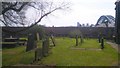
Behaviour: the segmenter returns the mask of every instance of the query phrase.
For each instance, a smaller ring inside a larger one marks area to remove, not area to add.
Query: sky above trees
[[[92,24],[96,24],[96,23],[100,16],[105,15],[111,15],[115,17],[115,4],[114,4],[116,0],[50,0],[48,1],[52,1],[56,4],[59,4],[61,2],[69,2],[70,4],[69,3],[70,8],[69,9],[59,10],[61,11],[56,11],[49,15],[43,18],[41,22],[39,22],[39,24],[47,26],[77,26],[77,22],[79,22],[81,24],[88,24],[86,23]],[[39,19],[39,15],[38,15],[39,13],[35,11],[39,11],[37,10],[33,10],[33,8],[30,8],[26,10],[26,14],[25,14],[27,18],[25,19],[29,21],[27,22],[31,22],[37,20],[38,17]]]
[[[48,16],[50,17],[46,17],[44,20],[43,19],[41,23],[38,24],[40,24],[48,26],[76,26],[78,21],[80,24],[88,24],[86,23],[92,24],[96,24],[96,23],[100,16],[105,15],[111,15],[115,17],[115,4],[113,4],[117,1],[115,0],[69,0],[67,1],[71,2],[71,6],[69,7],[72,9],[65,11],[57,11],[53,13],[55,14]]]

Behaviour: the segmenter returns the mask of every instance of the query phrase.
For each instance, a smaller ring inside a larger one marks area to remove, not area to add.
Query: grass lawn
[[[34,57],[34,51],[25,52],[26,49],[25,46],[20,46],[18,47],[6,49],[3,49],[2,52],[2,65],[5,66],[15,65],[18,64],[16,65],[23,64],[29,64],[33,61]]]
[[[26,46],[17,46],[19,47],[11,48],[6,48],[2,49],[2,65],[5,66],[18,65],[30,64],[32,61],[33,63],[33,61],[35,57],[35,50],[33,50],[26,52]],[[38,41],[37,45],[40,45],[38,47],[40,48],[42,44],[41,45],[41,41]]]
[[[56,46],[51,48],[50,50],[51,54],[50,52],[49,56],[45,57],[40,61],[39,61],[34,64],[43,65],[48,65],[65,66],[113,66],[118,64],[118,54],[116,50],[114,49],[109,45],[105,43],[105,49],[103,50],[97,50],[99,51],[93,50],[87,50],[73,49],[70,48],[95,48],[97,49],[100,48],[100,44],[98,43],[96,39],[91,39],[85,40],[83,44],[76,47],[75,46],[75,39],[69,38],[54,38],[56,39],[55,43],[56,41]],[[19,46],[21,47],[17,47],[8,49],[3,49],[2,52],[2,59],[3,63],[2,61],[3,66],[13,65],[26,64],[30,64],[34,58],[34,51],[26,52],[25,51],[25,46]],[[37,44],[41,45],[41,43],[39,43]],[[42,46],[38,46],[40,47]]]
[[[72,47],[76,47],[79,48],[77,47],[82,48],[90,48],[97,49],[101,48],[100,45],[100,43],[98,43],[97,39],[86,39],[85,38],[84,43],[80,44],[82,43],[79,43],[79,46],[75,46],[75,45]],[[80,42],[80,39],[79,40]],[[75,43],[74,42],[74,44],[75,44]]]
[[[118,64],[118,54],[116,50],[111,47],[111,46],[106,43],[105,44],[105,49],[103,50],[97,50],[99,51],[93,50],[85,50],[75,49],[71,49],[71,47],[75,47],[75,39],[67,38],[56,38],[56,46],[51,49],[51,53],[52,52],[49,56],[44,58],[36,64],[50,65],[63,66],[113,66]],[[83,44],[76,47],[77,48],[100,48],[100,45],[97,41],[97,39],[88,39],[90,40],[85,40]]]

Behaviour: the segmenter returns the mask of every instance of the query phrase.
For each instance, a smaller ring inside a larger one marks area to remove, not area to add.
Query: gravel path
[[[120,53],[120,45],[116,44],[117,43],[107,42],[109,44]]]

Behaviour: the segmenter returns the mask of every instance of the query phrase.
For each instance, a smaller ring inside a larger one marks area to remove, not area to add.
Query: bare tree
[[[2,2],[2,15],[4,19],[4,22],[2,21],[4,24],[4,25],[9,26],[21,25],[25,24],[23,22],[24,19],[22,18],[25,18],[25,14],[23,10],[25,10],[23,8],[29,3],[27,2]]]
[[[42,19],[47,16],[54,12],[54,11],[59,10],[64,10],[69,8],[69,3],[63,2],[55,4],[55,3],[51,1],[46,1],[42,0],[38,2],[2,2],[2,10],[3,8],[2,13],[2,15],[4,19],[3,21],[2,19],[0,20],[3,24],[4,23],[5,26],[22,26],[27,25],[28,27],[28,23],[29,25],[28,29],[29,28],[35,25],[40,22],[41,22]],[[26,12],[26,9],[27,11],[30,7],[31,8],[36,11],[37,16],[34,20],[33,18],[34,21],[29,21],[29,23],[26,19],[26,14],[25,16]]]

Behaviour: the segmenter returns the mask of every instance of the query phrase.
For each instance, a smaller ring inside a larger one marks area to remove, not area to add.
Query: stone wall
[[[112,27],[107,27],[109,28],[101,27],[44,27],[44,29],[47,35],[51,35],[51,34],[55,36],[69,36],[69,33],[74,30],[76,29],[80,30],[84,37],[94,38],[98,38],[98,35],[101,34],[106,38],[108,39],[112,39],[113,36],[115,32],[114,33],[115,29]],[[2,33],[3,31],[2,36],[7,37],[12,36],[10,35],[17,36],[21,36],[28,35],[26,31],[22,31],[24,32],[13,34],[15,33],[9,33],[3,30],[5,29],[16,30],[21,29],[23,28],[18,27],[20,28],[16,27],[12,28],[14,27],[11,28],[7,28],[3,27],[2,29],[2,31],[3,29]]]

